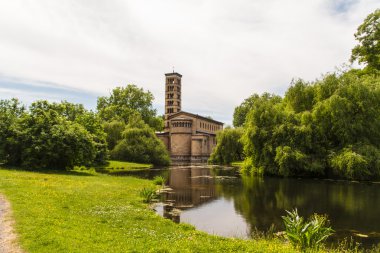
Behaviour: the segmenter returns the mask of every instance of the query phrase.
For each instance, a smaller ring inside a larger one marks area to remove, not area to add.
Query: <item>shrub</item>
[[[169,155],[163,143],[158,138],[150,127],[141,120],[141,116],[135,114],[135,117],[130,119],[130,121],[126,128],[122,134],[122,138],[115,147],[110,153],[111,158],[115,160],[135,162],[142,163],[149,163],[157,165],[168,165],[170,161]]]
[[[333,229],[328,226],[328,221],[326,216],[322,216],[317,214],[311,216],[308,221],[304,221],[304,218],[298,215],[297,209],[292,210],[291,212],[286,210],[288,216],[282,216],[285,225],[286,231],[285,231],[287,239],[290,241],[293,246],[302,250],[309,249],[307,248],[317,249],[324,244],[324,242],[329,236],[333,234]]]
[[[153,180],[154,184],[157,185],[161,185],[163,188],[165,185],[165,178],[162,176],[155,176]]]
[[[144,203],[149,203],[153,201],[155,198],[156,200],[158,196],[155,189],[153,188],[143,188],[140,192],[140,197],[142,197]]]

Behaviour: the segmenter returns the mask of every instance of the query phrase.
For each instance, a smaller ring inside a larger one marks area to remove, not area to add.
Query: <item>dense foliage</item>
[[[0,100],[0,114],[2,127],[0,131],[1,143],[0,150],[1,160],[10,165],[41,169],[45,168],[54,169],[60,169],[71,168],[76,165],[88,165],[96,162],[100,163],[105,161],[107,151],[104,132],[102,131],[101,122],[94,113],[85,110],[82,106],[71,104],[67,102],[57,103],[50,103],[46,101],[37,101],[31,104],[28,111],[15,100]]]
[[[152,108],[153,96],[149,91],[145,92],[144,90],[133,85],[129,85],[125,87],[118,87],[113,90],[109,97],[102,97],[98,98],[98,112],[103,121],[103,126],[107,136],[106,138],[111,158],[118,160],[135,162],[150,163],[160,165],[166,165],[170,162],[168,153],[165,147],[155,135],[154,130],[161,130],[163,126],[163,118],[156,115],[156,110]]]
[[[98,102],[98,113],[86,110],[81,104],[74,104],[64,101],[60,103],[50,103],[46,101],[35,101],[27,110],[17,99],[7,100],[0,100],[0,162],[9,165],[40,169],[68,169],[83,165],[104,164],[109,156],[109,149],[112,157],[125,161],[132,161],[167,165],[169,161],[168,153],[163,145],[156,136],[153,129],[162,129],[162,118],[157,116],[155,111],[152,107],[153,96],[150,92],[146,92],[133,85],[129,85],[124,88],[117,88],[113,90],[110,97],[99,97]]]
[[[144,90],[134,85],[128,85],[125,87],[118,87],[112,90],[110,96],[99,97],[97,103],[97,109],[100,117],[106,122],[119,121],[123,122],[127,124],[131,116],[135,115],[137,111],[140,114],[145,123],[156,130],[160,131],[163,127],[163,121],[162,117],[157,116],[157,112],[152,105],[154,97],[152,93]]]
[[[367,179],[380,177],[380,79],[373,75],[359,75],[357,70],[352,70],[340,75],[336,74],[328,74],[321,80],[311,83],[307,83],[301,80],[296,81],[288,90],[282,100],[275,98],[264,101],[251,109],[246,119],[245,126],[245,133],[243,137],[244,149],[246,155],[245,168],[252,171],[284,176],[307,175],[328,176],[335,175],[351,179]]]
[[[15,148],[13,144],[15,135],[15,131],[14,127],[19,118],[23,115],[25,111],[25,107],[21,105],[17,99],[13,99],[11,100],[0,100],[0,162],[6,162],[9,158],[9,154],[14,152],[18,152],[18,150],[12,150]]]
[[[247,115],[251,109],[255,108],[261,104],[262,103],[269,100],[274,101],[280,101],[281,97],[280,96],[272,95],[268,93],[264,93],[261,97],[257,94],[255,94],[244,100],[243,103],[235,108],[233,116],[233,123],[234,127],[240,127],[244,125]]]
[[[240,161],[244,159],[243,154],[243,146],[240,140],[243,134],[243,128],[232,129],[234,128],[227,128],[217,133],[217,144],[213,151],[209,160],[210,163],[217,164],[230,164],[235,161]]]
[[[136,162],[145,163],[150,163],[160,165],[168,165],[170,161],[168,153],[165,146],[158,138],[155,133],[142,119],[139,114],[134,114],[136,115],[131,116],[127,125],[122,133],[122,138],[110,153],[111,157],[116,160]]]
[[[380,54],[379,45],[380,35],[380,12],[377,10],[368,16],[355,35],[359,42],[353,51],[352,59],[368,65],[362,70],[351,69],[337,73],[326,74],[322,79],[310,83],[302,80],[295,80],[286,92],[284,98],[267,94],[260,96],[256,94],[247,99],[234,110],[234,126],[243,126],[244,130],[243,142],[246,159],[243,166],[246,171],[275,175],[290,176],[336,176],[351,179],[366,180],[380,178],[380,79],[378,74]]]

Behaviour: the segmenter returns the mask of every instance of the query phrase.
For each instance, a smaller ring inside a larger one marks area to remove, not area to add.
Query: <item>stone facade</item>
[[[165,124],[164,131],[156,134],[163,142],[169,151],[173,162],[206,162],[216,144],[216,132],[223,129],[223,123],[195,114],[189,113],[181,110],[181,81],[182,75],[175,73],[165,74],[166,78],[165,87]]]

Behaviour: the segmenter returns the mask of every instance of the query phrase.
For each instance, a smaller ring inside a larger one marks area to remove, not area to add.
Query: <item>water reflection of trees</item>
[[[346,232],[353,230],[363,233],[380,232],[380,189],[380,184],[368,184],[305,179],[295,179],[248,177],[242,177],[241,180],[230,178],[236,174],[233,170],[217,169],[210,170],[206,167],[187,167],[189,168],[172,169],[167,177],[167,183],[172,190],[164,195],[164,199],[170,203],[172,208],[177,208],[182,210],[206,204],[219,197],[223,197],[233,202],[235,209],[246,221],[251,230],[255,228],[265,231],[273,224],[279,229],[283,229],[281,216],[285,215],[285,211],[297,207],[301,216],[309,216],[314,213],[327,214],[334,229],[341,235],[347,236]],[[171,215],[170,207],[165,212]]]
[[[218,185],[218,193],[224,197],[233,199],[235,208],[246,220],[252,228],[256,227],[260,230],[267,230],[273,222],[278,228],[282,228],[282,221],[281,216],[285,214],[284,210],[288,210],[297,207],[301,215],[308,216],[314,213],[320,213],[328,215],[333,227],[338,231],[345,230],[355,230],[366,233],[380,231],[380,185],[373,185],[359,184],[344,182],[333,182],[317,180],[307,180],[249,177],[243,177],[241,182],[229,183],[222,183]]]

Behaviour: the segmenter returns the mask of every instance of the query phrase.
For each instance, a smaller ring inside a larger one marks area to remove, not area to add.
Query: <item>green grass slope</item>
[[[19,235],[22,247],[28,252],[140,252],[295,252],[289,245],[276,240],[248,240],[230,239],[209,235],[195,230],[192,226],[183,224],[178,225],[159,216],[143,204],[139,196],[139,191],[144,187],[151,187],[153,182],[131,177],[114,177],[106,175],[78,173],[66,174],[56,174],[0,169],[0,193],[4,194],[11,202],[16,223],[16,231]]]

